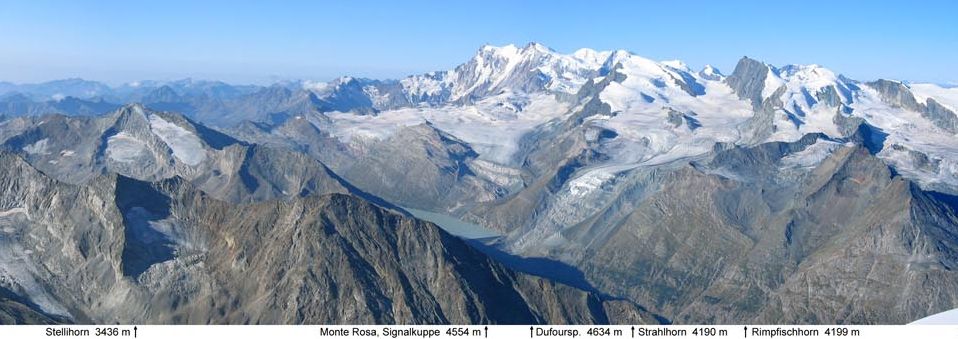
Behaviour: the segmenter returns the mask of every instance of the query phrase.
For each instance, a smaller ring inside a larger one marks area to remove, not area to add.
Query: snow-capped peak
[[[724,76],[718,69],[709,64],[706,64],[703,69],[699,72],[699,76],[705,79],[710,80],[723,80]]]
[[[533,42],[521,48],[515,45],[495,46],[488,45],[482,46],[470,61],[446,72],[409,77],[400,81],[407,93],[414,98],[425,96],[446,96],[448,101],[472,100],[506,91],[525,93],[542,91],[572,94],[576,92],[582,84],[597,75],[613,53],[582,49],[572,54],[561,54],[541,44]]]
[[[530,42],[524,47],[524,51],[533,50],[543,53],[553,53],[554,51],[550,48],[540,43],[536,42]]]
[[[355,80],[353,77],[349,76],[342,76],[333,81],[339,84],[343,84],[351,82]]]
[[[504,46],[498,46],[486,45],[481,48],[478,53],[474,56],[474,60],[478,62],[488,62],[492,58],[510,59],[518,57],[522,50],[512,43]]]
[[[815,64],[808,65],[787,65],[777,69],[777,75],[781,78],[790,83],[794,83],[811,88],[819,88],[838,83],[839,79],[837,75],[830,70]]]
[[[512,44],[501,46],[485,45],[479,48],[471,59],[451,70],[428,73],[407,77],[398,81],[399,87],[370,88],[366,93],[375,97],[369,101],[391,107],[432,106],[454,103],[463,104],[506,93],[513,93],[520,95],[536,93],[557,94],[575,94],[588,81],[604,74],[619,64],[627,64],[633,74],[643,74],[657,78],[661,77],[671,82],[675,79],[689,86],[695,86],[696,78],[716,79],[711,73],[702,75],[692,72],[685,63],[677,60],[657,62],[640,57],[625,50],[601,51],[584,48],[569,54],[559,53],[540,43],[532,42],[522,47]],[[302,82],[302,87],[322,97],[342,90],[340,86],[353,80],[347,76],[326,83]]]
[[[786,109],[793,108],[797,110],[810,110],[821,101],[827,101],[828,106],[834,106],[841,103],[851,103],[851,90],[843,77],[828,69],[816,64],[809,65],[788,65],[777,68],[771,66],[764,93],[766,98],[784,86],[784,92],[780,98]]]
[[[314,93],[321,94],[328,92],[334,86],[329,82],[323,82],[307,80],[301,83],[302,89],[314,92]]]
[[[611,66],[619,64],[623,67],[619,72],[630,77],[636,77],[644,79],[652,85],[649,86],[660,88],[673,85],[682,86],[682,84],[693,86],[699,81],[691,72],[685,63],[677,60],[658,62],[624,51],[619,51],[614,53],[610,58]]]

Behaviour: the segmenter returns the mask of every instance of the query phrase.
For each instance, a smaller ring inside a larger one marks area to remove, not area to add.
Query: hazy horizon
[[[951,66],[958,55],[958,21],[948,18],[958,7],[952,2],[928,2],[918,6],[896,2],[806,2],[800,6],[757,2],[676,4],[671,2],[586,4],[574,2],[489,2],[480,7],[457,3],[431,2],[400,3],[367,1],[345,3],[291,2],[279,6],[263,3],[238,3],[222,1],[195,3],[182,1],[135,3],[108,1],[85,3],[61,1],[11,2],[0,16],[0,30],[7,32],[6,43],[0,49],[0,81],[22,84],[72,78],[100,81],[114,86],[140,80],[172,81],[187,78],[224,81],[228,83],[265,85],[288,80],[327,80],[342,76],[393,80],[408,75],[449,69],[468,60],[481,45],[523,45],[534,40],[564,54],[583,48],[599,50],[623,49],[654,60],[681,60],[696,70],[709,63],[728,74],[740,57],[745,55],[778,66],[789,64],[818,64],[857,80],[889,79],[954,85],[958,80],[958,71]]]

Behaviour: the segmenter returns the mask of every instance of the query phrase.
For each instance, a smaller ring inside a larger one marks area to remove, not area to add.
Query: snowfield
[[[946,311],[917,320],[908,325],[958,325],[958,309]]]
[[[145,143],[126,132],[120,132],[108,138],[107,142],[106,155],[111,159],[118,162],[127,163],[133,163],[150,153]]]
[[[934,84],[909,84],[909,86],[919,103],[925,103],[928,98],[931,98],[953,111],[958,111],[958,87],[945,88]]]
[[[837,149],[843,145],[836,142],[822,140],[818,140],[813,144],[808,146],[804,150],[787,155],[780,160],[785,167],[798,168],[804,168],[811,169],[816,167]]]
[[[488,98],[470,106],[446,106],[435,108],[409,108],[386,111],[374,116],[337,112],[326,114],[332,119],[331,134],[345,142],[368,140],[385,140],[401,128],[429,122],[438,128],[470,144],[483,159],[502,165],[509,165],[512,161],[512,157],[518,149],[518,142],[521,137],[535,128],[547,122],[564,118],[569,111],[569,105],[558,101],[552,95],[540,94],[524,96],[505,93],[501,95]]]
[[[167,144],[173,152],[173,156],[191,166],[196,166],[205,160],[207,155],[202,143],[200,139],[193,133],[173,123],[167,121],[155,114],[150,114],[149,119],[151,131]]]
[[[49,154],[48,147],[48,139],[45,138],[29,145],[23,147],[23,151],[29,154],[34,155],[44,155]]]

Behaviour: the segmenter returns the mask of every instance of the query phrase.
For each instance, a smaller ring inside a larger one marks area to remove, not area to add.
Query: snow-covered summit
[[[699,76],[705,79],[710,80],[723,80],[724,76],[719,70],[711,65],[708,64],[703,67],[703,69],[698,72]]]
[[[352,118],[347,110],[338,110],[326,130],[351,141],[351,131],[376,131],[375,138],[387,138],[391,128],[371,127],[387,125],[405,126],[429,121],[478,149],[480,158],[506,165],[514,159],[523,135],[578,115],[578,123],[615,132],[616,136],[596,144],[608,155],[607,165],[625,168],[664,162],[709,152],[715,143],[753,144],[772,141],[795,141],[810,133],[821,133],[836,138],[847,137],[861,121],[889,134],[880,157],[899,167],[900,172],[923,178],[924,183],[958,185],[958,160],[958,142],[952,141],[958,122],[953,111],[958,104],[958,90],[933,85],[892,82],[862,83],[819,65],[774,65],[744,57],[731,73],[725,74],[709,64],[697,72],[680,60],[655,61],[624,50],[604,51],[581,49],[565,55],[536,42],[525,45],[483,46],[466,62],[452,69],[417,75],[394,81],[338,79],[324,85],[310,84],[321,99],[331,102],[352,102],[334,107],[372,106],[376,113],[366,118]],[[582,112],[596,107],[585,105],[595,99],[608,107],[608,111]],[[498,132],[508,125],[508,138]],[[923,160],[927,165],[914,165],[912,159]]]
[[[507,90],[519,92],[537,92],[544,91],[573,94],[589,79],[597,75],[610,56],[611,52],[598,52],[586,49],[579,50],[572,54],[561,54],[541,44],[531,43],[523,47],[508,45],[499,47],[487,45],[480,48],[469,61],[451,70],[409,77],[400,81],[405,91],[411,98],[424,97],[443,97],[448,101],[472,101]]]

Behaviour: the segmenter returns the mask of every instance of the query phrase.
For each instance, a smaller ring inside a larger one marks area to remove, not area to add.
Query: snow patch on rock
[[[190,166],[196,166],[205,160],[207,155],[202,143],[200,139],[193,133],[180,126],[165,120],[158,115],[153,114],[149,116],[151,131],[167,144],[173,152],[173,156]]]
[[[787,167],[792,168],[813,168],[817,166],[826,159],[838,148],[842,146],[842,144],[835,142],[823,140],[817,140],[814,144],[807,146],[804,150],[787,155],[781,159],[781,163]]]
[[[126,132],[120,132],[108,138],[107,142],[106,155],[111,159],[118,162],[127,163],[133,163],[150,153],[147,146],[144,142],[138,139]]]
[[[17,207],[8,210],[2,211],[0,211],[0,218],[5,217],[7,217],[18,214],[22,214],[28,217],[29,219],[29,215],[25,207]]]
[[[45,138],[29,145],[22,147],[23,151],[31,155],[45,155],[49,154],[48,145],[49,139]]]

